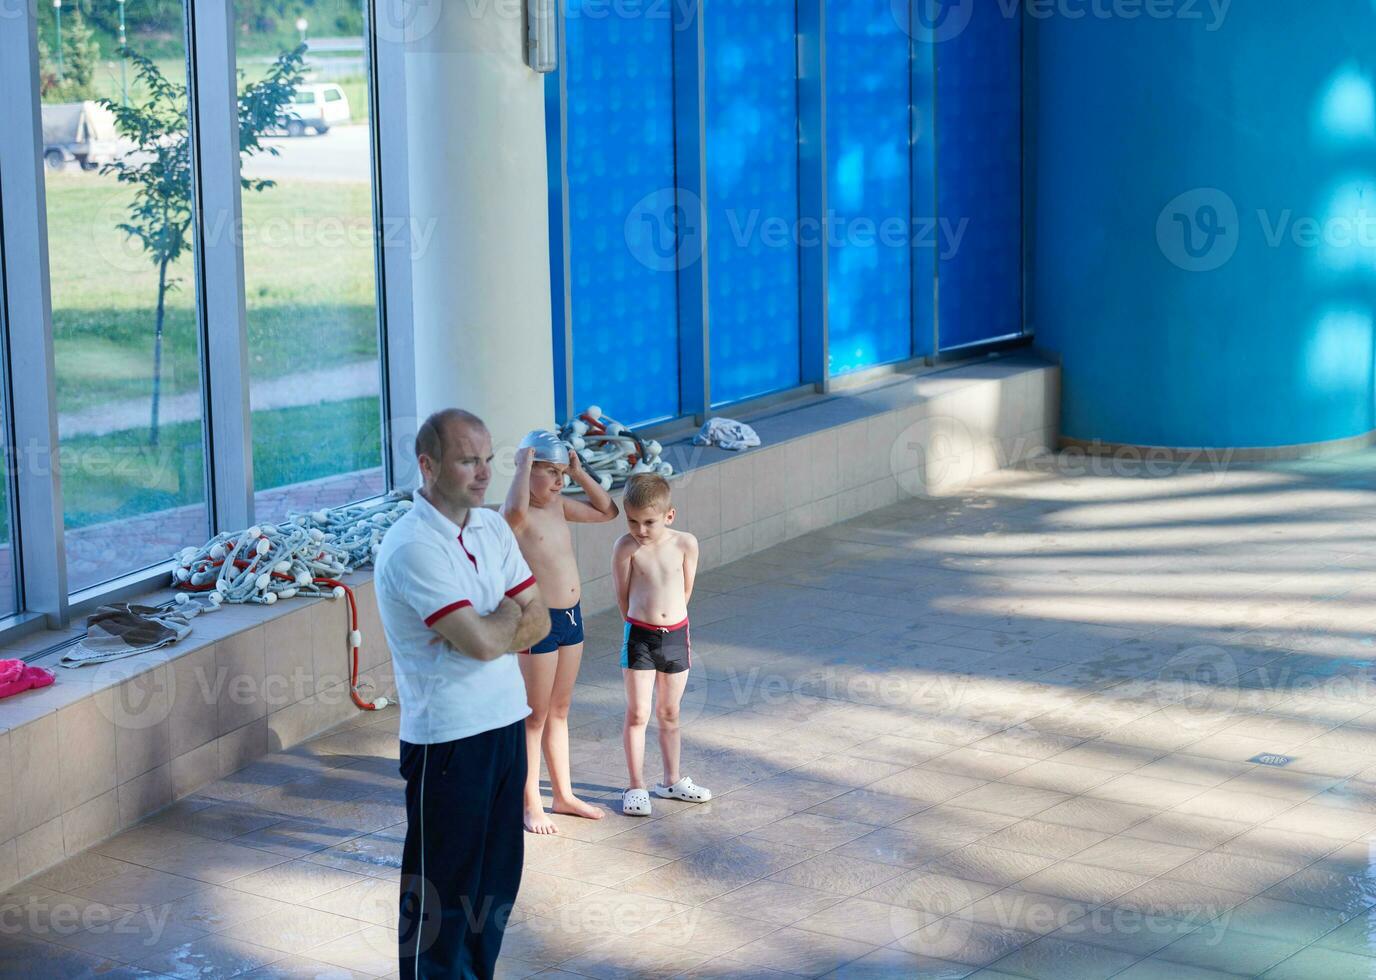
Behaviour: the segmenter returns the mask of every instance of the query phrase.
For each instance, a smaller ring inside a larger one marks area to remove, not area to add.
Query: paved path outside
[[[368,126],[364,123],[346,126],[334,126],[322,136],[311,134],[297,138],[283,137],[264,140],[264,145],[278,149],[277,157],[266,153],[257,154],[244,162],[242,172],[244,177],[283,180],[366,182],[370,180],[371,166],[371,151]]]
[[[622,694],[614,616],[593,617],[571,722],[573,771],[579,791],[608,810],[599,823],[559,817],[560,836],[527,838],[526,873],[498,976],[631,977],[1350,977],[1376,976],[1370,927],[1376,898],[1376,721],[1372,635],[1376,620],[1376,452],[1320,464],[1146,476],[1094,474],[1068,458],[996,474],[949,500],[913,499],[702,575],[693,603],[695,664],[684,706],[685,771],[717,794],[706,806],[655,800],[653,818],[620,816]],[[258,761],[0,898],[0,975],[80,977],[108,968],[120,976],[393,977],[398,863],[404,829],[394,710]],[[1252,763],[1259,752],[1291,757],[1282,769]]]

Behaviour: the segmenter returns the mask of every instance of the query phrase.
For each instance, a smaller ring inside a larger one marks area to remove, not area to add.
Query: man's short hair
[[[643,473],[632,476],[626,484],[623,502],[626,507],[638,509],[655,508],[666,513],[672,504],[671,488],[667,480],[657,473]]]
[[[447,446],[445,434],[449,427],[457,423],[485,430],[485,423],[475,414],[459,408],[447,408],[433,413],[424,421],[418,430],[415,441],[415,452],[418,459],[422,454],[436,460],[443,459]]]

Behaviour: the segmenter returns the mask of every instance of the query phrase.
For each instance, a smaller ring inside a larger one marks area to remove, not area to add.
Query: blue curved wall
[[[1029,206],[1027,239],[1028,317],[1038,344],[1062,358],[1062,432],[1069,437],[1146,445],[1256,447],[1315,442],[1353,436],[1376,428],[1373,338],[1376,286],[1376,3],[1345,0],[1310,4],[1231,3],[1220,23],[1217,4],[1167,4],[1171,18],[1028,17],[1025,75]]]

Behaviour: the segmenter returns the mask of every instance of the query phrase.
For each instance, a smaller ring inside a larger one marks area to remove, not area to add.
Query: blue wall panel
[[[954,38],[934,44],[937,72],[938,211],[940,219],[933,243],[940,255],[939,339],[942,350],[1017,334],[1022,331],[1021,82],[1021,18],[1005,16],[1002,4],[976,2],[968,25]]]
[[[565,23],[569,220],[574,396],[578,411],[594,403],[625,424],[641,424],[679,415],[679,367],[676,276],[673,263],[678,216],[674,197],[673,22],[666,16],[608,16],[606,4],[597,0],[584,12],[582,0],[568,0]]]
[[[829,237],[829,369],[833,375],[910,357],[912,352],[912,254],[909,246],[912,205],[910,151],[910,39],[890,0],[848,0],[826,6],[828,205],[832,227]]]
[[[1369,3],[1306,5],[1301,19],[1286,4],[1235,4],[1221,19],[1029,19],[1028,128],[1036,152],[1029,164],[1029,321],[1040,345],[1061,355],[1064,434],[1079,439],[1162,446],[1261,447],[1308,443],[1361,435],[1376,427],[1376,253],[1369,237],[1376,193],[1376,7]]]
[[[798,214],[798,174],[795,0],[707,0],[703,5],[705,54],[709,301],[712,399],[718,405],[796,386],[800,382],[799,275],[796,233]]]

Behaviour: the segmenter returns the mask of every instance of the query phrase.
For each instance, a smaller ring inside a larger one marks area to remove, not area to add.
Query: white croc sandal
[[[690,778],[685,776],[673,785],[667,787],[661,784],[656,784],[654,788],[655,794],[662,798],[679,800],[698,803],[710,801],[712,797],[710,790],[696,785]]]
[[[623,814],[630,816],[651,816],[651,803],[649,792],[643,788],[626,790],[623,796]]]

